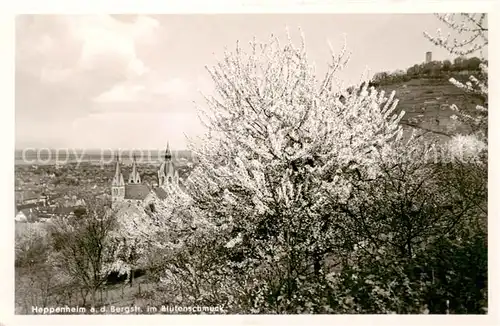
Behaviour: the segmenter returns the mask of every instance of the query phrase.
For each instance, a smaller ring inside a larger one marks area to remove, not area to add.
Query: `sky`
[[[16,18],[15,125],[16,148],[163,148],[168,141],[173,149],[185,149],[185,135],[196,136],[203,131],[197,117],[195,103],[200,106],[206,105],[200,93],[211,95],[212,82],[205,69],[206,64],[212,67],[223,54],[224,48],[234,49],[237,40],[245,44],[255,36],[260,41],[267,41],[272,34],[285,38],[287,26],[293,36],[299,35],[299,26],[305,37],[309,57],[317,66],[319,71],[327,65],[329,53],[328,41],[336,51],[342,49],[345,33],[348,49],[352,54],[347,68],[340,75],[349,83],[359,80],[367,67],[373,73],[407,68],[424,61],[426,51],[432,51],[434,60],[452,58],[445,51],[436,47],[423,37],[423,30],[432,34],[443,25],[431,14],[277,14],[227,15],[98,15],[91,16],[43,15],[21,15]]]

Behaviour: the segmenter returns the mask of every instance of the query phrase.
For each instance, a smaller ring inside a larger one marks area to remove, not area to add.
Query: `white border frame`
[[[287,325],[308,324],[417,325],[426,324],[441,325],[445,324],[462,325],[500,325],[498,290],[499,286],[498,278],[493,275],[500,275],[499,260],[499,228],[498,211],[499,199],[495,200],[498,190],[499,172],[494,167],[500,166],[498,158],[499,131],[495,128],[490,127],[489,144],[489,238],[489,314],[485,316],[459,315],[434,316],[428,315],[413,316],[409,315],[318,315],[308,316],[304,315],[270,316],[261,315],[249,316],[240,315],[218,316],[174,316],[170,315],[154,316],[135,316],[115,315],[93,316],[14,316],[14,222],[13,218],[14,214],[14,173],[14,77],[14,15],[33,13],[57,14],[110,13],[186,13],[331,13],[421,13],[444,12],[487,12],[489,16],[490,40],[500,40],[498,25],[500,14],[500,4],[496,1],[464,0],[444,1],[426,1],[422,0],[410,1],[301,1],[291,0],[269,1],[201,0],[197,1],[179,0],[150,1],[110,0],[106,1],[94,0],[77,1],[61,0],[44,0],[22,1],[8,1],[0,11],[0,71],[3,111],[1,132],[2,157],[0,164],[2,193],[0,197],[2,244],[0,252],[3,265],[0,286],[0,325],[110,325],[129,325],[146,324],[151,325],[180,324],[221,325],[250,324],[282,324]],[[496,125],[499,120],[498,113],[500,106],[498,92],[491,90],[500,90],[497,76],[498,70],[499,47],[495,42],[489,45],[490,97],[490,125]]]

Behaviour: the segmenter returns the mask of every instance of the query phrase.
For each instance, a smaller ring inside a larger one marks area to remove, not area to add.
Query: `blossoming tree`
[[[66,283],[73,281],[74,291],[79,291],[84,304],[88,303],[87,296],[91,295],[91,304],[97,304],[97,292],[102,289],[111,270],[110,266],[114,259],[117,248],[110,236],[116,226],[115,216],[105,207],[104,203],[87,195],[85,199],[85,211],[81,216],[72,218],[58,217],[48,224],[48,229],[52,246],[52,251],[48,258],[48,262],[58,274],[58,279],[64,279]]]
[[[338,217],[333,210],[324,210],[325,206],[350,200],[350,175],[358,173],[365,178],[373,178],[382,172],[377,163],[381,157],[391,154],[393,143],[402,141],[402,130],[398,123],[405,112],[395,113],[397,102],[392,93],[388,97],[364,85],[357,91],[348,93],[335,74],[346,66],[347,58],[345,49],[338,55],[332,54],[323,78],[319,78],[314,65],[309,61],[303,36],[299,47],[295,46],[290,38],[282,45],[276,36],[265,45],[254,40],[246,48],[238,43],[234,52],[227,51],[216,66],[208,69],[216,87],[216,95],[206,97],[208,106],[200,109],[200,116],[207,129],[206,135],[190,147],[200,161],[186,182],[186,193],[191,199],[183,214],[190,220],[203,221],[205,235],[197,238],[197,242],[210,241],[210,245],[219,256],[206,263],[213,269],[200,276],[206,285],[207,276],[215,274],[236,275],[235,283],[219,282],[233,286],[239,285],[253,307],[267,297],[274,297],[263,309],[285,311],[302,299],[299,293],[309,291],[310,287],[322,285],[312,278],[321,278],[328,254],[340,253],[345,242],[337,231]],[[228,259],[220,261],[220,254]],[[230,295],[225,299],[231,301]]]
[[[178,213],[188,203],[187,198],[183,192],[177,186],[173,186],[169,189],[167,189],[168,195],[166,199],[162,200],[156,196],[149,202],[147,208],[133,204],[125,203],[117,209],[114,213],[117,219],[117,224],[115,229],[111,232],[110,236],[116,245],[115,256],[112,262],[106,267],[110,271],[116,272],[120,275],[126,275],[132,284],[133,278],[133,271],[141,268],[148,267],[158,250],[163,251],[179,247],[182,243],[183,231],[191,225],[183,221]]]

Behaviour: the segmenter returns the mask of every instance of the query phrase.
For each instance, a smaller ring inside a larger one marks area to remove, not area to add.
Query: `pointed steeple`
[[[134,153],[133,158],[132,170],[132,174],[136,175],[135,174],[137,173],[136,162],[136,157]]]
[[[118,154],[115,155],[116,163],[115,177],[121,173],[120,164],[119,165],[120,161],[119,156]]]
[[[136,158],[134,153],[133,158],[132,172],[130,173],[128,182],[131,183],[137,184],[142,182],[141,181],[140,176],[137,170],[136,163]]]
[[[171,160],[172,157],[169,145],[169,142],[167,142],[167,146],[165,152],[165,159],[166,161]]]
[[[169,142],[167,142],[167,146],[165,152],[165,160],[161,164],[158,173],[158,183],[160,187],[162,187],[168,184],[175,183],[177,182],[176,173],[176,166],[172,159],[172,154],[170,149]]]
[[[124,183],[123,176],[121,171],[120,164],[119,156],[117,153],[116,158],[116,164],[115,175],[113,179],[113,185],[116,186],[120,186],[124,185]]]

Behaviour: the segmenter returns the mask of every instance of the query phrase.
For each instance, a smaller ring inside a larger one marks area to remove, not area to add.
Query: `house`
[[[38,207],[39,205],[36,203],[26,203],[28,204],[24,204],[18,205],[16,207],[16,211],[20,211],[26,209],[33,209]]]
[[[37,212],[35,208],[23,208],[17,212],[15,217],[15,221],[20,222],[33,222],[37,220],[38,216]]]
[[[16,191],[16,202],[18,202],[18,200],[24,204],[39,204],[46,205],[47,203],[47,196],[44,194],[39,194],[33,191],[25,191],[24,193],[22,192],[18,195]]]
[[[75,207],[56,207],[53,212],[57,216],[65,218],[74,217],[74,213]]]
[[[27,217],[27,212],[25,211],[20,211],[16,213],[15,220],[17,222],[27,222],[28,218]]]

